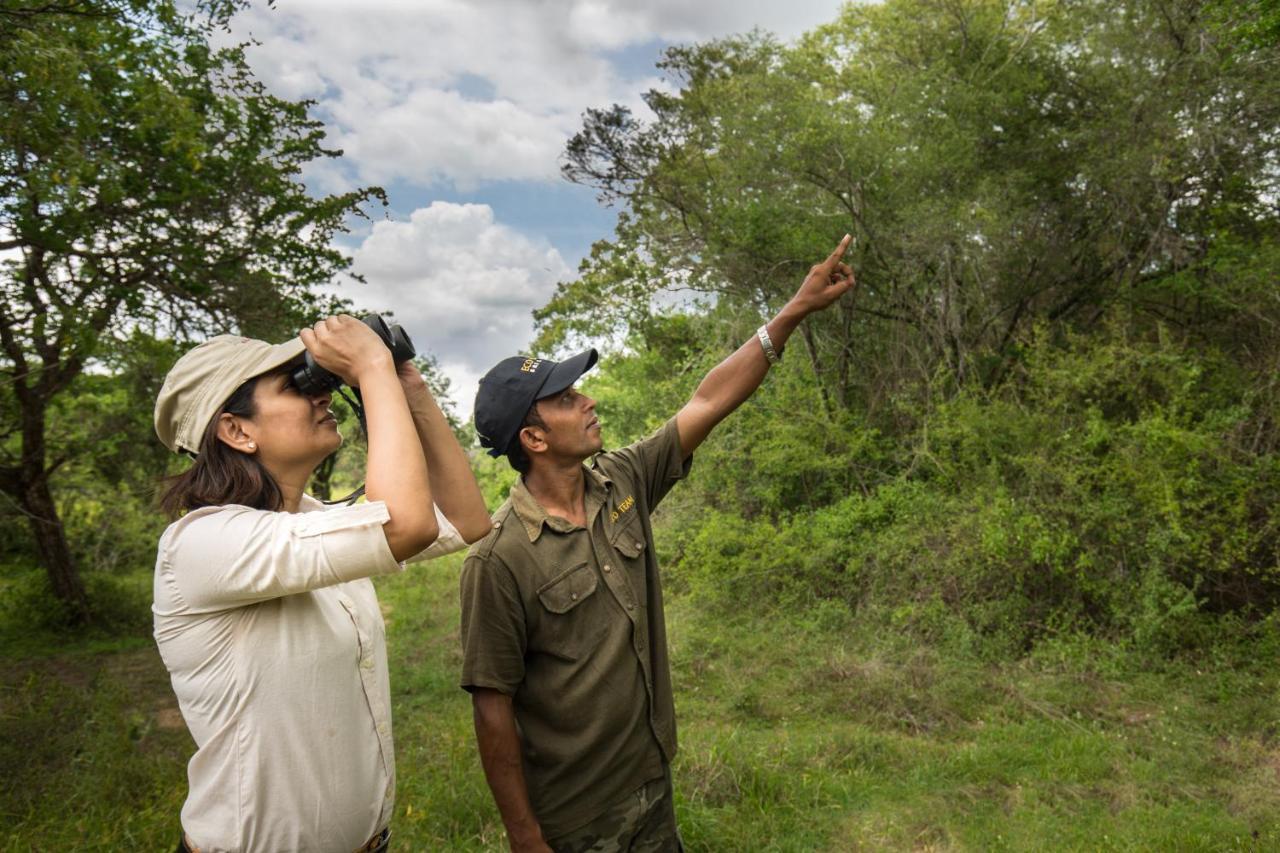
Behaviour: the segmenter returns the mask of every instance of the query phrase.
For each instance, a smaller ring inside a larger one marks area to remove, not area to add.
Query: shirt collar
[[[520,520],[531,542],[535,542],[539,538],[544,525],[557,532],[566,533],[578,528],[574,525],[558,516],[549,516],[527,488],[522,474],[510,489],[511,507]],[[593,468],[583,465],[586,491],[585,500],[588,524],[590,524],[597,510],[603,505],[608,488],[612,486],[612,481],[602,473]]]

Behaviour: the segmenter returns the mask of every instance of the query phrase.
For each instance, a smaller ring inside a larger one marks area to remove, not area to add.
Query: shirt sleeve
[[[410,561],[435,559],[466,548],[467,544],[451,521],[446,517],[438,505],[433,505],[438,528],[438,535],[434,542],[424,550],[412,557]]]
[[[212,611],[254,603],[375,575],[394,573],[402,568],[390,551],[382,526],[390,517],[384,502],[376,501],[317,512],[288,513],[259,510],[234,505],[194,510],[172,525],[161,541],[160,570],[171,574],[174,587],[189,611]]]
[[[490,688],[513,696],[523,680],[525,672],[526,632],[525,614],[517,586],[506,566],[494,559],[473,554],[465,561],[461,576],[461,636],[463,655],[461,686],[469,692],[477,688]]]
[[[684,458],[674,416],[651,435],[631,445],[597,457],[597,464],[607,476],[611,473],[609,469],[615,466],[625,468],[645,492],[648,507],[651,511],[679,480],[687,476],[692,464],[693,457]]]

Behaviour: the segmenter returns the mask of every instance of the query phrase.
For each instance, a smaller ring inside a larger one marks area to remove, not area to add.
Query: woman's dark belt
[[[385,828],[373,836],[363,845],[355,850],[354,853],[383,853],[388,849],[390,833],[389,828]],[[177,853],[201,853],[200,848],[193,843],[185,832],[179,845]]]

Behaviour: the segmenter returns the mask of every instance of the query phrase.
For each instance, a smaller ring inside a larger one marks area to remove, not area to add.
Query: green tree
[[[274,98],[251,76],[241,47],[214,49],[208,38],[242,4],[237,0],[205,4],[205,15],[185,18],[171,0],[147,3],[69,0],[32,4],[7,0],[0,9],[0,249],[5,250],[0,276],[0,365],[7,398],[0,427],[0,487],[24,514],[55,592],[82,622],[91,614],[51,489],[51,478],[83,447],[57,440],[49,430],[58,399],[85,370],[110,352],[113,341],[139,326],[177,337],[234,329],[266,337],[294,327],[309,311],[312,285],[330,280],[349,264],[329,241],[347,217],[381,192],[371,188],[323,198],[308,195],[299,177],[304,164],[341,153],[324,148],[322,127],[307,114],[307,105]]]
[[[858,237],[852,260],[862,283],[857,303],[805,326],[799,345],[808,355],[830,409],[871,404],[944,373],[953,383],[995,384],[1006,374],[1032,324],[1040,320],[1086,328],[1120,302],[1147,324],[1174,316],[1196,324],[1214,321],[1214,303],[1187,296],[1189,278],[1217,288],[1215,250],[1242,237],[1251,244],[1276,231],[1273,133],[1280,124],[1280,88],[1268,62],[1226,63],[1197,2],[1059,2],[892,0],[883,4],[849,4],[837,20],[787,47],[757,34],[669,50],[662,65],[677,90],[647,95],[655,119],[643,123],[622,107],[590,112],[566,150],[565,175],[625,204],[629,215],[617,242],[594,253],[583,276],[542,312],[543,328],[555,333],[590,306],[636,304],[636,294],[692,287],[749,312],[776,306],[821,247],[846,229]],[[630,316],[602,315],[626,326]]]
[[[1211,18],[1215,22],[1233,50],[1242,56],[1251,51],[1265,52],[1280,43],[1280,0],[1217,0],[1208,4],[1208,11]]]
[[[623,345],[589,380],[608,422],[644,427],[723,351],[742,341],[839,233],[856,234],[857,301],[806,322],[769,385],[719,430],[676,500],[676,571],[735,602],[795,583],[797,594],[886,606],[896,614],[941,612],[1019,649],[1052,626],[1090,625],[1156,649],[1194,642],[1206,612],[1261,617],[1280,603],[1276,461],[1280,453],[1280,337],[1280,219],[1276,140],[1280,135],[1280,44],[1221,26],[1220,10],[1262,33],[1275,3],[1222,4],[1197,0],[890,0],[846,6],[837,19],[787,46],[757,33],[669,50],[662,64],[671,85],[646,97],[653,117],[642,120],[622,107],[590,111],[565,152],[564,174],[625,208],[617,231],[537,313],[544,349],[581,337],[606,337]],[[752,561],[739,558],[747,529],[768,532],[751,541]],[[691,347],[671,346],[662,330],[678,330]]]

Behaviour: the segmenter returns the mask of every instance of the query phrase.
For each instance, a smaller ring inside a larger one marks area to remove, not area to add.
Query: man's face
[[[545,429],[537,428],[546,443],[547,454],[550,458],[584,460],[602,449],[603,445],[600,425],[595,413],[595,400],[580,393],[572,387],[560,393],[540,399],[535,404],[538,414],[546,425]]]

